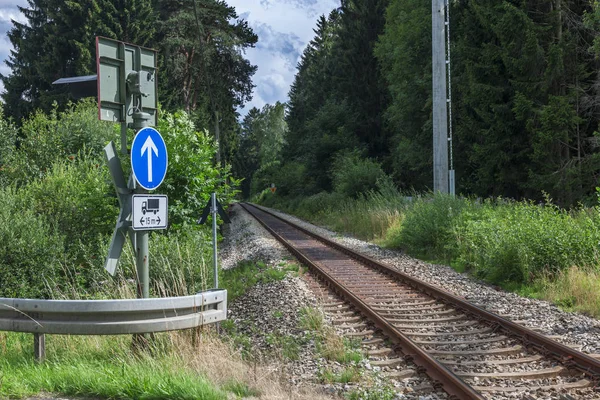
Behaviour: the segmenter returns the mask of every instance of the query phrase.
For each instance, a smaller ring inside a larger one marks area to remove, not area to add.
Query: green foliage
[[[297,340],[293,337],[288,335],[283,335],[277,332],[275,333],[267,334],[266,338],[266,342],[279,352],[282,358],[294,361],[299,359],[300,351],[300,345]]]
[[[228,290],[228,301],[232,301],[246,293],[248,289],[260,283],[267,283],[282,280],[287,276],[288,272],[294,271],[298,271],[298,267],[293,265],[282,269],[270,267],[261,262],[254,263],[250,262],[243,262],[235,268],[222,271],[221,276],[221,284],[220,286]]]
[[[72,161],[78,157],[84,156],[89,159],[97,159],[99,164],[104,156],[102,150],[107,142],[116,138],[115,126],[106,122],[98,121],[95,101],[84,101],[77,104],[70,104],[64,112],[58,112],[55,107],[48,115],[38,111],[24,121],[19,134],[19,147],[6,155],[5,164],[1,172],[5,179],[12,182],[27,183],[36,178],[43,178],[55,162],[65,162]],[[7,129],[10,134],[10,124]]]
[[[223,387],[223,389],[233,393],[238,396],[242,398],[251,397],[260,397],[261,393],[257,390],[252,388],[245,383],[241,382],[232,381],[227,383]]]
[[[304,195],[332,189],[332,177],[328,174],[333,157],[337,152],[359,148],[364,149],[368,157],[377,158],[388,154],[387,135],[381,116],[387,100],[386,92],[378,65],[373,53],[374,45],[384,26],[384,13],[388,0],[349,0],[341,2],[341,7],[331,12],[328,17],[322,16],[317,22],[316,35],[303,52],[296,76],[290,92],[290,107],[287,119],[290,130],[284,150],[284,163],[299,163],[305,166],[299,185],[305,185]]]
[[[84,2],[57,0],[30,0],[28,4],[20,9],[27,21],[23,23],[13,20],[13,27],[8,33],[8,37],[14,48],[6,62],[11,69],[10,75],[0,76],[6,90],[2,95],[6,108],[7,114],[19,122],[37,109],[47,112],[51,110],[54,102],[58,101],[61,108],[66,104],[69,97],[66,85],[52,85],[52,82],[59,78],[94,74],[96,69],[95,54],[95,35],[131,41],[139,45],[148,45],[148,37],[153,34],[154,19],[150,0],[121,0],[117,2],[106,0],[92,0]]]
[[[169,198],[169,213],[170,224],[176,227],[188,224],[194,224],[208,201],[212,192],[216,192],[219,200],[223,205],[229,204],[237,192],[235,188],[240,182],[231,177],[228,168],[223,169],[214,166],[213,161],[216,150],[216,146],[206,132],[199,132],[187,113],[181,111],[173,114],[167,113],[162,114],[157,128],[165,139],[169,156],[168,172],[161,189]]]
[[[300,310],[300,327],[305,330],[313,331],[318,332],[322,331],[324,327],[324,322],[322,313],[318,309],[307,307],[305,307]]]
[[[0,387],[0,398],[28,397],[42,392],[76,396],[132,399],[136,398],[159,399],[164,398],[225,400],[228,396],[204,376],[192,370],[184,368],[178,360],[179,354],[158,353],[153,357],[135,355],[131,350],[131,338],[125,336],[119,337],[93,338],[71,337],[64,339],[57,336],[47,339],[47,360],[43,363],[34,363],[31,359],[30,335],[14,333],[1,333],[2,345],[0,349],[0,376],[2,380]]]
[[[399,245],[410,253],[432,259],[439,259],[446,260],[455,253],[452,245],[454,238],[454,227],[463,209],[467,205],[466,200],[447,195],[438,194],[419,199],[406,209],[401,228],[396,232],[397,236],[386,238],[388,245],[392,246]]]
[[[376,388],[360,388],[354,391],[349,394],[349,400],[392,400],[396,398],[397,394],[395,388],[390,385],[380,386]]]
[[[11,187],[4,187],[0,191],[0,245],[0,297],[21,297],[26,298],[47,297],[50,284],[58,279],[61,272],[61,264],[65,257],[63,250],[65,239],[56,228],[51,226],[44,218],[40,218],[28,205],[17,190]]]
[[[90,102],[81,102],[60,113],[55,110],[48,115],[39,112],[26,119],[18,131],[7,121],[0,124],[2,138],[0,178],[11,186],[3,189],[2,196],[6,198],[0,237],[4,237],[2,248],[1,294],[10,297],[61,297],[94,298],[114,295],[115,281],[107,281],[102,267],[118,213],[118,204],[104,159],[102,150],[107,141],[116,138],[115,126],[97,120],[96,105]],[[208,231],[198,227],[195,223],[211,192],[217,191],[219,199],[225,206],[235,196],[237,181],[229,176],[228,170],[214,167],[212,160],[216,147],[208,135],[197,132],[186,113],[164,114],[164,118],[158,122],[170,152],[170,172],[163,186],[170,198],[170,212],[172,227],[168,235],[156,234],[152,248],[153,291],[160,295],[179,295],[190,294],[206,288],[212,277],[201,260],[210,259]],[[121,260],[119,278],[135,278],[135,260],[126,249]],[[14,145],[14,137],[21,137],[19,148]]]
[[[361,194],[377,188],[377,182],[385,178],[385,174],[379,164],[369,159],[363,159],[357,151],[340,153],[334,159],[331,172],[334,187],[335,191],[342,194],[347,197],[356,197]]]
[[[162,297],[185,296],[194,294],[212,288],[214,280],[213,273],[210,263],[212,256],[211,235],[208,230],[201,230],[189,226],[171,232],[167,235],[152,234],[152,246],[150,250],[151,257],[151,280],[153,284],[155,295]],[[132,256],[123,265],[124,270],[134,271],[136,266]]]
[[[12,122],[5,119],[4,114],[3,107],[0,103],[0,185],[4,186],[8,180],[4,171],[8,167],[13,157],[16,147],[18,130],[12,123]]]
[[[353,382],[358,382],[360,379],[360,370],[356,367],[343,368],[340,372],[336,372],[329,368],[325,368],[319,372],[319,376],[322,382],[327,383],[343,383],[345,384]]]
[[[383,115],[394,133],[391,138],[391,152],[390,161],[395,179],[404,190],[414,188],[420,190],[430,187],[432,146],[431,133],[432,126],[431,117],[432,106],[431,99],[431,4],[418,0],[399,1],[392,0],[386,11],[386,21],[384,33],[379,37],[375,52],[385,78],[391,99],[388,107]]]
[[[254,86],[252,79],[257,67],[251,64],[245,57],[245,50],[254,46],[258,39],[246,20],[238,17],[235,8],[220,0],[200,0],[183,2],[172,0],[154,2],[161,21],[156,44],[159,50],[160,64],[165,67],[159,69],[159,98],[168,111],[184,110],[192,115],[199,126],[210,127],[214,138],[221,143],[221,156],[225,163],[231,163],[238,144],[236,138],[239,130],[236,109],[251,99]]]
[[[276,101],[276,105],[265,105],[262,110],[254,108],[249,111],[242,124],[241,141],[239,150],[234,159],[234,172],[245,180],[242,187],[242,195],[246,198],[261,191],[275,181],[281,182],[278,176],[278,172],[281,165],[281,155],[287,130],[287,124],[285,120],[286,105]]]
[[[105,236],[111,234],[118,214],[118,203],[112,194],[114,190],[112,186],[107,168],[103,165],[103,161],[85,154],[71,161],[55,161],[49,168],[43,179],[38,179],[25,186],[20,192],[23,200],[41,219],[45,219],[52,227],[66,237],[66,253],[75,257],[74,262],[79,263],[85,262],[78,249],[81,243],[93,243],[98,236]]]
[[[537,205],[530,202],[493,204],[487,201],[484,205],[469,207],[456,227],[459,260],[474,270],[476,274],[490,281],[498,283],[515,282],[531,282],[545,274],[556,275],[559,271],[563,271],[574,265],[583,267],[595,265],[598,259],[597,245],[600,241],[599,217],[597,213],[584,210],[565,211],[549,203],[543,206]]]

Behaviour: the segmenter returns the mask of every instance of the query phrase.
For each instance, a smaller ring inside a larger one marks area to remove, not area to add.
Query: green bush
[[[2,172],[5,177],[13,182],[26,183],[38,178],[43,177],[57,160],[74,160],[78,154],[85,154],[101,159],[103,155],[103,148],[107,142],[116,138],[116,125],[104,122],[98,120],[96,103],[92,101],[83,101],[76,104],[71,104],[64,112],[59,113],[54,110],[48,115],[38,111],[24,121],[19,135],[20,139],[18,150],[13,151],[7,158],[6,165]]]
[[[489,201],[478,207],[472,207],[465,214],[456,228],[456,236],[458,240],[458,260],[475,271],[477,275],[493,282],[500,283],[512,282],[527,283],[545,274],[553,275],[574,266],[586,267],[596,265],[598,260],[598,244],[600,240],[600,218],[597,212],[588,212],[582,209],[569,212],[552,205],[537,205],[530,202],[503,202],[499,204]]]
[[[214,158],[217,147],[206,131],[198,131],[187,113],[182,111],[172,114],[163,112],[157,128],[165,140],[169,156],[167,176],[159,191],[169,196],[169,215],[170,225],[177,227],[182,225],[195,223],[209,199],[212,192],[216,192],[219,200],[223,205],[229,204],[238,192],[239,182],[230,176],[229,167],[223,169],[214,165]]]
[[[80,243],[91,243],[99,236],[106,236],[112,233],[118,214],[118,205],[110,179],[108,170],[100,160],[96,160],[90,156],[80,156],[71,161],[55,161],[45,176],[32,182],[28,185],[22,188],[22,195],[28,206],[32,210],[42,218],[46,219],[52,227],[65,236],[67,253],[76,264],[84,261],[80,252]]]
[[[5,186],[9,183],[5,171],[9,166],[16,148],[16,143],[18,130],[11,122],[4,119],[2,104],[0,102],[0,185]]]
[[[342,194],[335,192],[330,193],[328,192],[320,192],[320,193],[307,197],[301,199],[296,207],[299,213],[303,216],[315,216],[326,215],[336,211],[346,199]]]
[[[381,165],[369,159],[362,158],[357,151],[339,152],[335,157],[331,172],[331,177],[335,191],[351,198],[355,198],[362,193],[377,189],[377,182],[386,176],[382,169]]]
[[[61,264],[63,260],[64,238],[58,231],[47,223],[46,219],[36,214],[33,210],[29,209],[16,189],[8,187],[0,189],[0,245],[0,297],[19,297],[28,298],[49,297],[51,282],[58,280],[61,270]]]
[[[396,231],[396,237],[388,237],[387,241],[391,247],[401,247],[411,254],[424,257],[430,259],[447,260],[456,253],[454,242],[454,226],[464,207],[468,204],[466,200],[448,195],[438,194],[419,199],[406,209],[401,228]]]

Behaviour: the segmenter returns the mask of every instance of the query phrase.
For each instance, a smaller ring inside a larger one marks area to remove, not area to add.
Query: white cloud
[[[12,19],[20,23],[24,23],[28,20],[25,17],[16,7],[12,8],[1,8],[1,5],[0,7],[0,22],[5,22],[10,23]]]
[[[297,63],[306,45],[314,36],[314,31],[318,16],[323,14],[328,15],[332,9],[339,6],[340,0],[227,0],[228,4],[235,7],[237,12],[243,19],[247,20],[259,38],[256,48],[248,50],[246,54],[249,60],[259,67],[254,77],[255,88],[253,99],[241,112],[245,114],[248,109],[255,106],[259,108],[268,103],[273,103],[277,101],[287,101],[289,89],[293,81]]]
[[[12,45],[9,40],[7,34],[12,27],[12,20],[23,23],[27,21],[24,15],[20,13],[17,6],[26,6],[27,4],[26,0],[0,0],[0,73],[5,75],[10,74],[10,68],[3,62],[8,58]],[[2,81],[0,81],[0,93],[4,92],[4,87]]]

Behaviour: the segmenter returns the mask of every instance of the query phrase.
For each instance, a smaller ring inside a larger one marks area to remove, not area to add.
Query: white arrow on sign
[[[141,149],[141,156],[143,157],[144,153],[148,152],[148,181],[151,182],[153,181],[152,170],[152,151],[158,158],[158,150],[155,144],[150,136],[148,136]]]

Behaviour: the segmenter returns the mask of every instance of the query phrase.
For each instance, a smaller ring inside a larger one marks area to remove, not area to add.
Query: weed
[[[295,338],[286,335],[282,335],[278,333],[266,335],[266,342],[274,347],[281,357],[285,359],[294,360],[298,360],[300,352],[300,344]]]
[[[248,291],[248,289],[260,283],[268,283],[285,279],[290,270],[297,270],[297,267],[290,266],[286,269],[271,268],[262,262],[242,262],[235,268],[226,270],[221,273],[221,285],[228,290],[228,301],[231,302]]]
[[[356,367],[349,367],[343,369],[337,373],[329,368],[325,368],[319,372],[319,376],[322,382],[327,383],[345,383],[358,382],[360,379],[360,370]]]
[[[353,363],[357,363],[361,361],[363,357],[361,352],[355,347],[353,343],[335,333],[332,329],[327,329],[322,335],[317,342],[317,349],[325,358],[342,364]]]
[[[309,307],[305,307],[300,310],[300,326],[302,329],[311,331],[316,333],[320,333],[324,327],[323,315],[318,309]]]
[[[542,278],[539,282],[545,288],[543,296],[545,299],[553,301],[562,308],[568,311],[579,311],[597,318],[600,317],[600,272],[592,270],[573,267],[559,273],[555,279]]]
[[[349,392],[348,399],[351,400],[392,400],[396,398],[397,394],[393,387],[389,385],[381,387],[373,388],[361,388],[350,393]]]

